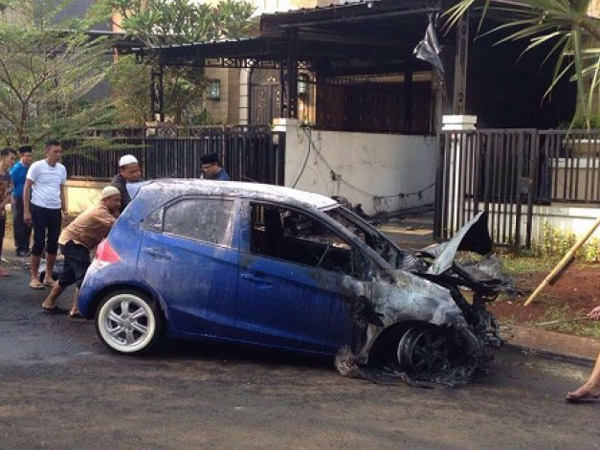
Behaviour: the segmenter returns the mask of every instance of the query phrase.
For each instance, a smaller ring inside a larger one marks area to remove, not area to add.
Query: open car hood
[[[456,254],[459,250],[472,251],[481,255],[487,255],[492,249],[493,243],[488,230],[488,213],[484,211],[479,213],[472,219],[450,240],[444,243],[426,248],[420,251],[421,254],[429,256],[435,259],[433,263],[429,268],[427,273],[433,275],[440,275],[452,267]]]

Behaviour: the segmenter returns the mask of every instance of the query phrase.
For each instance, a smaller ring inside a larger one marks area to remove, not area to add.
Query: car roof
[[[143,192],[158,191],[164,195],[166,191],[173,191],[173,197],[181,195],[221,195],[239,197],[248,197],[265,200],[297,202],[320,209],[326,209],[336,206],[338,202],[329,197],[319,194],[307,192],[283,186],[248,182],[208,180],[200,179],[160,179],[147,182],[137,183]],[[128,182],[128,189],[132,186]]]

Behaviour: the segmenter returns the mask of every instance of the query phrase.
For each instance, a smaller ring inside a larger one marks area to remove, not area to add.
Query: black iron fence
[[[575,130],[567,134],[564,130],[539,131],[539,181],[535,195],[537,200],[543,201],[600,204],[600,130],[595,130],[588,132],[584,130]]]
[[[86,150],[69,155],[69,145],[66,144],[64,162],[70,179],[108,179],[116,175],[119,157],[125,154],[133,154],[140,162],[144,178],[151,179],[171,177],[176,178],[199,178],[202,173],[200,157],[205,154],[216,153],[233,180],[257,182],[282,185],[284,173],[285,134],[273,133],[270,129],[242,128],[205,128],[199,129],[135,129],[104,132],[104,137],[111,140],[110,148],[94,148],[94,136],[87,138],[84,146]]]
[[[439,152],[437,164],[434,227],[434,237],[443,240],[451,238],[457,230],[481,210],[489,213],[490,232],[495,243],[516,247],[531,247],[532,218],[534,205],[561,202],[600,205],[600,131],[566,130],[500,129],[494,130],[460,131],[444,131],[440,133]]]

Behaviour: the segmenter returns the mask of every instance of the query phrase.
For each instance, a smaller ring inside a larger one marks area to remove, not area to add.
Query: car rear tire
[[[164,330],[164,319],[155,301],[142,293],[131,290],[119,290],[109,294],[101,301],[95,315],[96,332],[101,342],[112,351],[124,354],[141,354],[150,352],[161,338]]]

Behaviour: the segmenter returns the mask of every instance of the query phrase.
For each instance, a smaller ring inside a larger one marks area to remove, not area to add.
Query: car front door
[[[138,268],[145,279],[163,298],[167,306],[169,319],[175,329],[180,332],[223,337],[231,337],[234,320],[238,273],[238,254],[235,221],[237,204],[231,199],[198,197],[182,197],[153,212],[144,223],[144,234],[138,260]]]
[[[240,267],[238,289],[238,303],[236,311],[236,338],[268,345],[331,353],[349,340],[353,328],[348,302],[341,292],[344,279],[352,275],[354,258],[351,246],[341,239],[315,217],[295,209],[257,202],[250,202],[243,207],[241,213]]]

